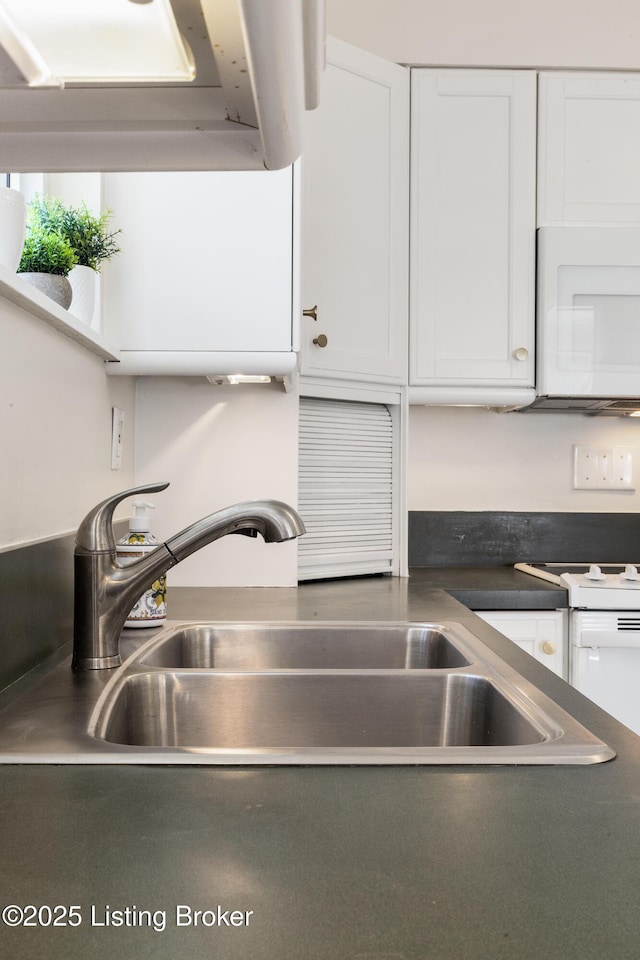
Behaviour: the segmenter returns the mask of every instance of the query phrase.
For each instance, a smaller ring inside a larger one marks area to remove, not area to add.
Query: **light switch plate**
[[[633,480],[633,448],[626,446],[596,447],[574,444],[573,449],[573,489],[609,490],[635,490]]]

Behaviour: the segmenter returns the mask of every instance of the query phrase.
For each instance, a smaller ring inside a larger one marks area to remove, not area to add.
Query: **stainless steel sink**
[[[238,670],[380,669],[433,669],[446,670],[470,665],[470,661],[453,639],[451,630],[441,625],[421,624],[355,624],[351,623],[305,624],[228,624],[186,624],[168,631],[149,646],[139,659],[139,663],[149,666],[167,668],[192,668]]]
[[[495,683],[481,676],[448,674],[403,676],[396,673],[314,674],[292,674],[190,673],[177,671],[126,676],[97,718],[95,735],[108,741],[146,747],[172,747],[242,751],[375,750],[457,747],[497,747],[540,743],[559,734],[559,729],[517,703]]]
[[[252,764],[590,764],[610,759],[615,753],[458,623],[308,623],[250,624],[208,623],[170,625],[142,644],[132,630],[122,644],[133,652],[121,667],[72,675],[67,661],[0,714],[0,763]]]

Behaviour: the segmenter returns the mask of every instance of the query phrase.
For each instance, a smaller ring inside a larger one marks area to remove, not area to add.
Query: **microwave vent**
[[[624,413],[628,413],[640,409],[640,399],[622,399],[618,400],[610,401],[609,408],[611,410],[618,410]]]
[[[579,413],[591,416],[602,416],[619,417],[628,416],[636,411],[640,411],[640,398],[627,398],[607,399],[591,397],[562,397],[540,396],[528,407],[522,408],[521,412]]]

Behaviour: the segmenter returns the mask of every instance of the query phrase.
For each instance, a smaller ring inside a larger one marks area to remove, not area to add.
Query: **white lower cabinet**
[[[568,662],[567,652],[568,640],[568,619],[566,610],[540,611],[474,611],[476,615],[507,637],[545,666],[560,676],[567,680]]]
[[[103,321],[105,334],[121,348],[121,362],[110,373],[287,373],[295,367],[292,309],[294,267],[293,168],[275,172],[105,173],[103,177],[103,206],[113,211],[112,223],[123,230],[117,239],[122,251],[105,267],[103,278]]]

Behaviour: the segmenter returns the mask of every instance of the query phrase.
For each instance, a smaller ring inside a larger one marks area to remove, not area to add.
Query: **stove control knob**
[[[633,565],[626,565],[624,572],[620,575],[620,579],[626,581],[636,581],[640,579],[637,567]]]
[[[605,580],[606,578],[601,569],[598,565],[591,564],[589,570],[585,575],[586,578],[590,580],[597,581]]]

